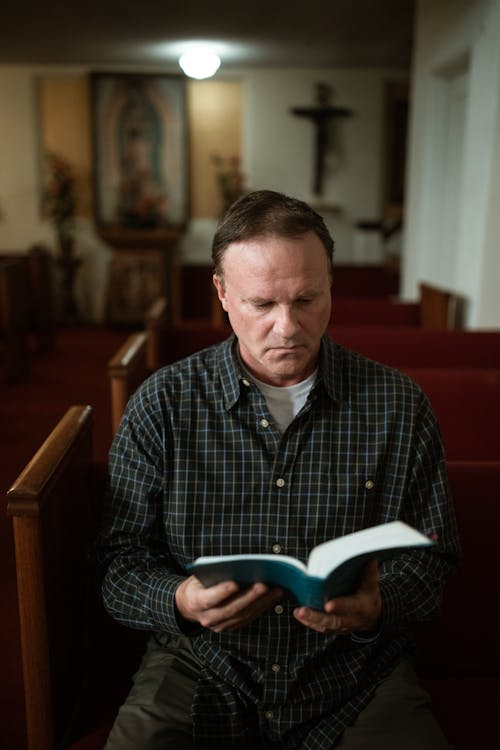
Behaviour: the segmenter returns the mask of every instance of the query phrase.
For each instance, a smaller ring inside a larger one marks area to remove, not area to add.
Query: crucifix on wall
[[[331,101],[333,90],[327,83],[316,83],[316,102],[314,107],[295,107],[291,110],[294,115],[309,118],[315,126],[315,150],[313,192],[318,196],[322,194],[325,168],[325,160],[329,145],[329,123],[332,118],[352,116],[352,111],[346,108],[332,106]]]

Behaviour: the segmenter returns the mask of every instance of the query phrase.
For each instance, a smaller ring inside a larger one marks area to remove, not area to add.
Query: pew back
[[[0,365],[2,372],[2,379],[8,382],[16,380],[24,374],[28,367],[27,322],[27,294],[26,279],[24,263],[21,259],[0,260]]]
[[[398,368],[405,367],[431,367],[500,368],[500,330],[479,331],[465,330],[457,330],[397,329],[385,327],[347,326],[333,325],[329,327],[329,335],[340,344],[373,359]]]
[[[360,325],[370,327],[374,326],[403,327],[409,327],[418,328],[420,324],[420,304],[416,302],[406,302],[381,298],[336,298],[334,295],[330,324],[343,326]]]
[[[7,511],[13,518],[14,533],[28,738],[30,750],[51,750],[58,745],[80,686],[75,683],[83,640],[84,606],[83,573],[85,566],[85,549],[90,533],[92,517],[91,436],[92,411],[89,406],[72,407],[60,422],[7,493],[8,504]],[[51,651],[50,642],[59,644],[56,651]]]
[[[112,435],[117,431],[123,412],[130,396],[149,374],[148,359],[152,357],[152,349],[148,347],[148,332],[143,331],[138,333],[131,334],[108,363],[108,374],[111,392],[112,430]]]
[[[168,303],[166,297],[162,296],[156,299],[150,306],[146,312],[145,319],[145,328],[147,335],[147,353],[146,362],[149,370],[153,371],[159,367],[165,356],[164,350],[165,346],[166,332],[168,324]]]
[[[381,341],[380,356],[375,358],[393,365],[400,355],[399,368],[415,379],[427,394],[436,413],[442,430],[447,458],[451,460],[500,460],[500,434],[491,415],[500,412],[500,332],[427,331],[419,333],[418,338],[408,335],[390,336],[386,330],[370,337],[364,330],[365,353],[371,341],[372,350],[367,354],[376,355],[377,341]],[[232,332],[229,326],[215,326],[210,323],[189,322],[166,328],[159,326],[149,331],[148,336],[162,338],[154,346],[154,351],[164,360],[151,362],[152,368],[147,368],[147,346],[144,334],[134,334],[111,361],[109,371],[111,383],[114,432],[116,430],[129,397],[149,372],[226,338]],[[336,340],[342,339],[344,345],[356,342],[345,330],[343,336],[335,335]],[[447,365],[432,366],[432,355],[442,364],[442,358],[448,356]],[[424,363],[415,365],[419,361],[416,350],[424,354]]]
[[[465,310],[465,298],[459,294],[435,286],[425,282],[421,282],[419,286],[421,313],[421,323],[424,328],[429,329],[463,329]]]
[[[498,566],[497,551],[500,534],[500,511],[497,488],[500,482],[500,462],[450,461],[447,465],[451,491],[455,507],[463,551],[457,573],[451,577],[446,586],[442,612],[438,619],[420,629],[418,640],[418,669],[425,686],[431,694],[434,710],[452,746],[459,750],[491,747],[491,738],[496,735],[498,707],[500,703],[500,654],[496,624],[500,617],[500,583],[495,572]]]
[[[144,635],[119,626],[106,615],[100,602],[96,572],[89,556],[89,548],[95,535],[100,516],[105,482],[105,467],[92,460],[92,408],[84,405],[70,407],[7,493],[7,512],[13,518],[28,744],[29,750],[50,750],[69,747],[73,739],[101,722],[108,725],[129,687],[128,679],[137,664],[143,645]]]
[[[408,326],[370,326],[334,324],[329,326],[328,333],[339,344],[385,364],[399,368],[447,367],[482,368],[500,368],[500,330],[481,331],[449,330],[426,330]],[[232,332],[228,324],[217,325],[204,321],[187,321],[176,325],[149,327],[147,333],[156,340],[152,348],[158,354],[150,363],[151,370],[178,360],[225,338]]]
[[[433,407],[441,428],[447,460],[500,460],[500,433],[497,422],[496,415],[500,414],[500,369],[462,368],[405,368],[405,372],[411,376],[422,388],[427,395]]]

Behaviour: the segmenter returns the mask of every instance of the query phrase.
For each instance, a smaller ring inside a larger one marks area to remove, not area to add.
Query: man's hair
[[[258,190],[250,193],[240,198],[230,206],[219,222],[212,242],[212,258],[215,272],[221,280],[223,276],[222,263],[225,251],[229,245],[236,242],[268,236],[283,237],[299,237],[311,231],[315,233],[323,244],[327,256],[330,275],[332,271],[334,242],[322,217],[305,202],[271,190]]]

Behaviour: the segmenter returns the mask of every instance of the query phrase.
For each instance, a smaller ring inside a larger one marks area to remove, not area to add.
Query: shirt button
[[[279,664],[273,664],[271,668],[273,672],[278,673],[279,673],[281,668]]]
[[[273,719],[274,715],[273,711],[269,710],[267,710],[266,712],[265,710],[264,717],[268,720],[269,720]]]
[[[264,418],[260,420],[260,424],[263,428],[267,428],[269,425],[269,423],[267,419]]]
[[[368,491],[369,490],[373,489],[374,485],[374,484],[373,480],[370,479],[365,482],[365,487]]]
[[[285,480],[282,478],[278,478],[276,481],[276,486],[281,488],[284,487],[285,483]]]
[[[247,379],[243,379],[242,381],[245,386],[250,387],[250,383]]]
[[[279,604],[274,607],[274,612],[278,615],[279,615],[283,614],[284,610],[284,607],[281,605]]]
[[[276,554],[280,554],[282,549],[281,545],[277,543],[275,543],[272,547],[272,552]]]

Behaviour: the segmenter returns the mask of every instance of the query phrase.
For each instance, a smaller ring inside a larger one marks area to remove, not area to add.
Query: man
[[[214,285],[234,332],[229,339],[157,372],[132,396],[110,453],[110,491],[101,544],[107,568],[103,585],[105,604],[112,615],[126,625],[154,632],[132,690],[115,723],[106,748],[257,748],[433,750],[449,747],[432,717],[426,694],[418,686],[410,661],[414,626],[436,614],[445,580],[459,552],[455,522],[449,498],[441,438],[428,400],[408,377],[336,345],[325,333],[330,318],[333,242],[323,221],[307,204],[271,191],[257,191],[235,202],[221,221],[213,241]],[[188,562],[200,555],[257,552],[284,553],[305,560],[314,546],[333,537],[400,518],[438,541],[431,549],[403,553],[379,566],[372,560],[354,594],[327,602],[322,611],[296,606],[284,592],[259,583],[242,589],[232,580],[206,588],[185,570]]]

